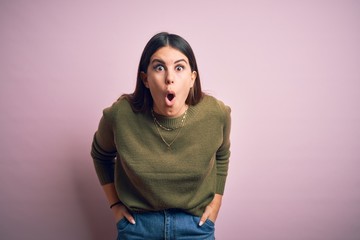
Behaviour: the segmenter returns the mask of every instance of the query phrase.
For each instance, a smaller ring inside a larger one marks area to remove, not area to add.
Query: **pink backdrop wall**
[[[331,1],[179,1],[41,1],[1,0],[0,5],[0,110],[1,130],[0,159],[0,238],[5,240],[116,239],[115,223],[95,174],[89,152],[93,133],[96,129],[103,108],[109,106],[121,93],[133,91],[137,64],[144,45],[153,34],[163,30],[180,34],[190,42],[197,57],[204,90],[223,100],[233,108],[232,153],[230,171],[222,208],[217,224],[217,240],[360,240],[360,2],[347,0]]]

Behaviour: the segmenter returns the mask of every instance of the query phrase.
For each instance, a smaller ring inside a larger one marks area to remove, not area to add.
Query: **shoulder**
[[[223,101],[213,96],[207,95],[205,95],[201,103],[207,108],[209,108],[220,112],[221,113],[226,114],[230,114],[231,110],[231,107],[223,102]]]
[[[103,110],[103,114],[105,118],[112,119],[116,118],[119,116],[123,115],[127,115],[131,112],[132,114],[132,110],[130,104],[127,100],[123,98],[119,98],[118,100],[112,103],[112,105],[104,109]]]

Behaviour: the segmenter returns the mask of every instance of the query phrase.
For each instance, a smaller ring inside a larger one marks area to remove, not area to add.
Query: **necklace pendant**
[[[167,147],[167,151],[171,151],[174,150],[171,146],[179,136],[182,129],[185,125],[185,121],[187,113],[187,108],[181,120],[181,124],[179,127],[171,128],[167,128],[161,125],[159,121],[156,118],[152,109],[151,112],[153,119],[154,124],[157,131],[161,139],[165,144]],[[163,136],[160,131],[160,127],[162,130],[169,131],[167,132],[175,130],[177,131],[176,135],[170,143],[167,142]]]

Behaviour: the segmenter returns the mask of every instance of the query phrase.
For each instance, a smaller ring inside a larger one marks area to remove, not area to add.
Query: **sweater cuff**
[[[225,186],[226,180],[226,176],[218,175],[217,174],[216,187],[216,194],[218,194],[223,195],[224,193]]]

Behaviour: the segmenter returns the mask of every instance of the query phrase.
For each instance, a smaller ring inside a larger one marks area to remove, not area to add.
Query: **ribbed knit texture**
[[[155,116],[162,126],[169,128],[181,127],[172,131],[166,131],[160,128],[160,132],[168,144],[174,139],[178,131],[181,131],[169,150],[161,138],[155,125],[151,114],[134,113],[126,100],[119,100],[110,107],[105,109],[94,137],[91,153],[100,183],[104,184],[115,182],[116,189],[120,200],[132,211],[157,211],[172,208],[181,209],[194,215],[201,216],[205,208],[211,201],[215,193],[224,194],[230,154],[230,127],[231,123],[230,108],[212,96],[206,96],[199,104],[188,108],[184,126],[181,128],[182,116],[175,118],[168,118],[157,115]]]

